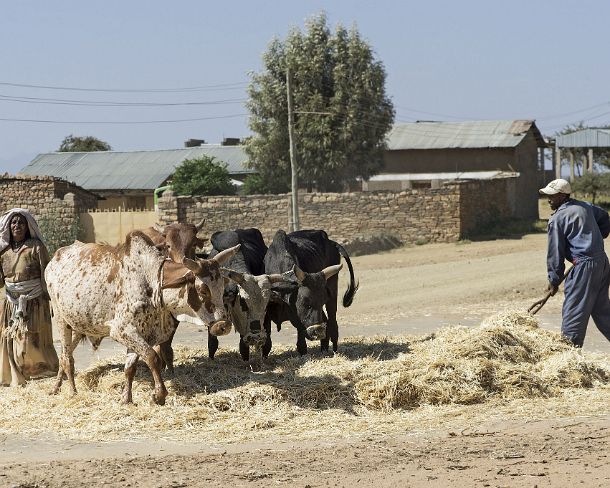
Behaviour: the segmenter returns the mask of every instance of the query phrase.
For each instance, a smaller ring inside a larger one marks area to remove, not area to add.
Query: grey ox
[[[131,350],[125,365],[126,382],[122,397],[124,403],[132,402],[132,383],[135,375],[138,357],[142,357],[151,371],[155,384],[153,402],[164,405],[167,392],[160,373],[160,359],[152,347],[169,339],[174,329],[170,314],[183,314],[198,318],[209,327],[228,322],[223,304],[224,279],[220,273],[220,265],[234,255],[240,247],[229,249],[210,260],[193,260],[185,258],[182,264],[166,259],[145,234],[135,231],[127,236],[125,243],[116,247],[105,245],[76,242],[57,251],[46,268],[45,275],[50,297],[54,324],[59,331],[62,347],[59,370],[53,393],[59,393],[65,373],[75,395],[73,351],[82,337],[111,337]],[[228,333],[230,327],[219,327]]]

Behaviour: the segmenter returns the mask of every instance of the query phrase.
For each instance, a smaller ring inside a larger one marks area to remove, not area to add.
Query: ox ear
[[[206,243],[209,240],[206,238],[196,238],[195,241],[194,247],[197,248],[203,248]]]
[[[220,252],[211,259],[215,260],[218,264],[223,264],[231,258],[237,253],[241,246],[241,244],[238,244],[235,246]]]
[[[293,270],[292,270],[296,277],[298,282],[301,284],[305,279],[306,275],[306,273],[302,270],[295,264],[293,267]]]
[[[227,277],[232,280],[241,285],[243,285],[245,281],[244,276],[243,274],[226,268],[221,268],[221,272],[223,276]]]
[[[169,248],[169,247],[164,241],[163,243],[157,244],[154,247],[161,252],[161,253],[166,254]]]
[[[203,218],[199,223],[195,224],[197,231],[200,231],[202,229],[205,222],[205,218]]]
[[[201,270],[201,265],[194,260],[191,259],[187,257],[183,257],[182,264],[195,274],[197,274],[202,271]]]
[[[165,235],[165,227],[160,226],[160,225],[156,223],[152,225],[153,229],[163,235]]]
[[[343,266],[342,264],[337,264],[339,265],[335,265],[324,268],[321,272],[322,272],[326,280],[336,275],[341,270]]]

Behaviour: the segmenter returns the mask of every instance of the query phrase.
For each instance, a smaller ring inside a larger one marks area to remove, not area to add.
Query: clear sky
[[[347,27],[355,25],[384,64],[387,72],[387,91],[396,108],[396,123],[418,120],[536,119],[542,132],[550,135],[567,124],[583,120],[588,125],[610,124],[610,37],[608,33],[610,1],[514,0],[509,2],[489,0],[394,0],[300,0],[163,1],[157,0],[33,0],[3,2],[0,17],[0,120],[0,172],[15,173],[39,153],[56,150],[65,135],[92,135],[110,143],[114,150],[179,149],[187,138],[198,138],[217,144],[224,137],[242,137],[249,134],[244,103],[249,72],[261,70],[261,56],[274,36],[283,39],[291,27],[303,27],[305,19],[325,10],[331,29],[340,23]],[[68,90],[14,86],[27,85],[72,88]],[[202,86],[198,91],[159,91]],[[159,123],[187,119],[201,120]],[[74,100],[88,105],[73,105]]]

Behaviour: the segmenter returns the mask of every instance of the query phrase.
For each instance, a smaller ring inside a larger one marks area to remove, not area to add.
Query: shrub
[[[45,243],[50,256],[54,254],[57,249],[71,244],[81,237],[83,231],[79,217],[76,215],[69,225],[66,225],[58,214],[52,214],[48,216],[39,218],[37,221]]]
[[[214,195],[234,195],[236,192],[236,188],[231,182],[231,178],[226,166],[218,163],[214,157],[204,156],[194,159],[188,159],[182,162],[176,169],[173,175],[171,184],[174,192],[179,195],[197,195],[201,196]]]

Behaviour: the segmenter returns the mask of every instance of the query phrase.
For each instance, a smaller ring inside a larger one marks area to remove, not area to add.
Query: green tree
[[[219,164],[214,157],[207,156],[203,156],[195,159],[185,159],[177,168],[173,175],[171,184],[174,192],[179,195],[230,195],[235,194],[236,190],[235,186],[231,182],[230,175],[226,168],[226,165]]]
[[[112,147],[107,143],[92,136],[75,136],[71,134],[64,138],[57,152],[84,152],[107,151],[112,150]]]
[[[275,179],[272,177],[266,177],[260,174],[254,174],[246,177],[242,189],[243,193],[248,195],[257,194],[269,194],[286,193],[290,192],[290,183],[284,179]]]
[[[576,192],[582,195],[590,196],[592,203],[595,203],[597,196],[601,194],[606,195],[610,194],[610,173],[606,172],[604,173],[586,173],[574,180],[571,185],[574,192]]]
[[[290,32],[285,41],[273,40],[263,56],[264,71],[253,75],[249,88],[250,129],[256,134],[244,143],[250,166],[256,169],[263,179],[272,182],[267,186],[290,187],[290,168],[287,107],[286,75],[288,66],[291,70],[298,176],[300,184],[310,188],[314,186],[323,191],[341,190],[358,177],[366,179],[375,174],[382,168],[385,137],[393,123],[394,109],[385,91],[385,70],[382,63],[375,59],[372,49],[361,37],[355,27],[348,31],[339,25],[333,34],[328,28],[325,14],[320,14],[307,21],[305,33],[295,28]]]

